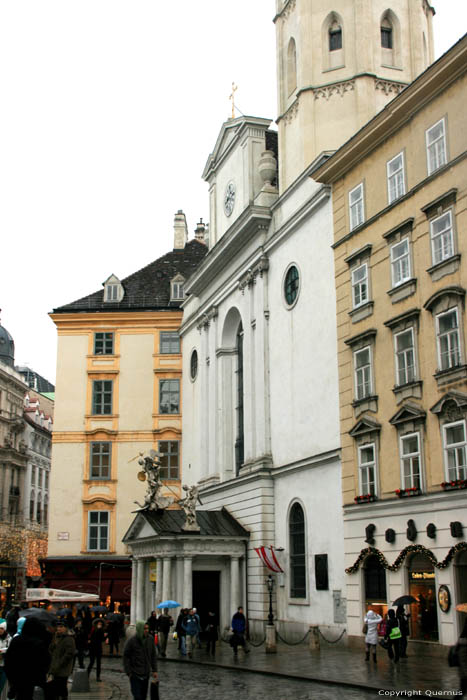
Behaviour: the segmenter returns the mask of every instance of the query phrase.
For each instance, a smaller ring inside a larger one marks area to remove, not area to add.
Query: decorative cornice
[[[284,114],[281,119],[287,124],[292,122],[298,114],[299,105],[299,101],[297,98],[292,105],[290,107]]]
[[[287,20],[290,15],[292,14],[296,7],[296,0],[286,0],[284,7],[277,13],[273,20],[275,22],[279,18],[283,21]]]
[[[342,82],[331,84],[326,86],[320,87],[313,89],[314,100],[324,97],[328,101],[332,96],[337,95],[343,97],[346,92],[353,91],[355,90],[355,80],[348,80]]]
[[[261,279],[263,277],[263,273],[269,269],[269,260],[267,256],[263,254],[257,263],[250,269],[240,278],[238,286],[243,295],[246,287],[251,288],[256,282],[256,278],[259,276]]]
[[[202,330],[206,330],[210,325],[211,321],[215,321],[218,316],[218,307],[214,305],[205,312],[203,314],[202,320],[197,324],[197,328],[200,333]]]
[[[386,80],[378,78],[375,78],[375,90],[380,90],[386,95],[393,93],[397,96],[407,85],[403,83]]]

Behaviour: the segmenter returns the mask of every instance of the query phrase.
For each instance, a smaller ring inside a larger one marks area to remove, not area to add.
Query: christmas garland
[[[382,567],[390,571],[396,571],[400,568],[408,554],[415,553],[421,553],[425,554],[433,565],[438,569],[446,569],[452,560],[460,551],[467,550],[467,542],[459,542],[451,548],[443,561],[439,562],[434,554],[428,549],[422,545],[409,545],[402,550],[391,566],[385,556],[377,549],[373,547],[368,547],[362,550],[353,565],[345,569],[346,574],[352,574],[357,571],[364,560],[368,555],[375,555]]]

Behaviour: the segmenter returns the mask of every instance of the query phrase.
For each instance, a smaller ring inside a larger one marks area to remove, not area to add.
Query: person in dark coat
[[[77,618],[74,628],[76,655],[78,660],[79,668],[84,670],[84,657],[88,647],[88,635],[83,625],[83,621],[81,618]]]
[[[242,647],[245,653],[249,653],[249,650],[246,646],[245,634],[246,630],[246,619],[243,611],[243,607],[240,606],[232,618],[231,626],[233,633],[230,643],[234,651],[236,657],[238,645]]]
[[[151,614],[147,620],[147,624],[149,625],[150,634],[155,635],[157,631],[158,625],[158,614],[156,610],[152,610]]]
[[[69,630],[68,626],[65,620],[60,620],[57,624],[54,640],[50,646],[51,660],[49,673],[52,677],[52,681],[48,683],[47,694],[48,700],[56,700],[68,698],[68,691],[67,684],[68,678],[72,671],[76,648],[73,634]]]
[[[408,618],[410,617],[410,613],[406,615],[403,605],[398,605],[396,612],[396,616],[401,634],[400,642],[399,644],[400,658],[407,658],[407,640],[409,633],[409,625]]]
[[[115,655],[118,656],[119,654],[120,628],[118,619],[114,618],[109,620],[107,624],[107,633],[109,645],[109,652],[112,657],[114,654],[114,648],[115,650]]]
[[[125,645],[123,653],[123,660],[124,670],[129,678],[131,690],[134,700],[145,700],[147,695],[149,680],[152,673],[152,682],[158,682],[156,645],[153,637],[150,633],[149,625],[143,621],[136,621],[136,634],[128,639]]]
[[[464,624],[464,626],[458,641],[457,646],[459,661],[459,676],[461,688],[461,691],[464,697],[467,697],[467,618]]]
[[[17,631],[17,622],[20,616],[20,610],[18,605],[14,605],[8,612],[6,615],[7,630],[8,634],[12,637]]]
[[[217,620],[216,616],[214,612],[209,611],[208,614],[206,630],[207,648],[206,647],[207,652],[214,656],[216,652],[216,643],[218,639],[218,627]]]
[[[394,609],[388,609],[385,638],[389,645],[388,648],[388,655],[391,660],[394,660],[394,663],[398,663],[400,654],[400,643],[401,633]]]
[[[159,650],[162,657],[166,657],[166,650],[168,638],[170,632],[170,628],[173,624],[173,620],[169,613],[168,608],[164,608],[162,613],[157,619],[158,645]]]
[[[10,686],[10,691],[13,690],[16,700],[33,700],[34,687],[39,686],[45,690],[46,686],[47,674],[50,664],[49,646],[51,641],[51,635],[42,623],[33,617],[25,619],[21,634],[16,636],[12,639],[5,656],[5,670]]]
[[[103,644],[105,636],[103,620],[100,618],[96,618],[93,623],[93,625],[89,639],[89,663],[87,671],[89,677],[95,661],[96,663],[96,682],[101,682],[101,662],[103,651]]]

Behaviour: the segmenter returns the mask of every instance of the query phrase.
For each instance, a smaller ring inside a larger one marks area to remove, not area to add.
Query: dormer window
[[[104,302],[111,302],[116,303],[120,302],[123,298],[124,294],[124,290],[122,285],[119,279],[115,275],[111,275],[104,283]]]
[[[185,297],[184,286],[185,282],[185,278],[181,275],[177,275],[176,277],[171,280],[171,301],[182,301]]]

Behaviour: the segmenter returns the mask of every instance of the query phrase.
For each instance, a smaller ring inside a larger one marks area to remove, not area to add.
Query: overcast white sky
[[[200,175],[222,124],[230,115],[229,97],[232,80],[237,84],[236,103],[243,114],[276,118],[276,86],[274,12],[276,0],[168,0],[4,0],[0,4],[0,217],[1,246],[0,293],[1,322],[15,338],[17,365],[26,363],[54,383],[56,359],[56,328],[46,314],[54,308],[97,290],[112,272],[122,279],[172,248],[174,212],[184,209],[191,235],[200,216],[208,221],[208,193]],[[437,58],[467,30],[467,0],[436,0],[435,35]]]

